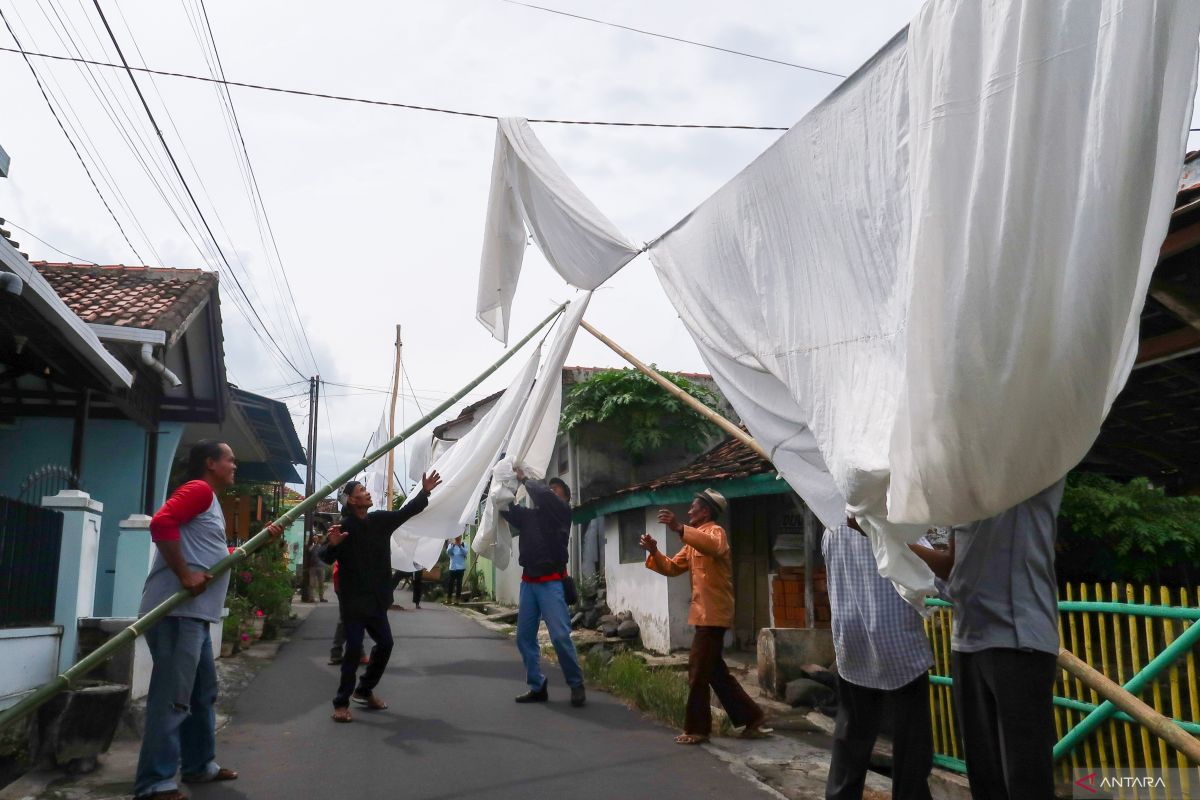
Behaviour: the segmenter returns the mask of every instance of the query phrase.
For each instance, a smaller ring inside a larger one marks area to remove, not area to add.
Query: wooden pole
[[[614,342],[585,321],[581,321],[581,326],[641,372],[700,415],[731,436],[739,440],[766,461],[770,462],[770,456],[758,442],[742,429],[709,408]]]
[[[396,328],[394,373],[393,380],[389,418],[389,439],[395,437],[395,421],[400,377],[401,373],[401,354],[402,350],[401,327],[398,323]],[[386,492],[386,509],[390,511],[394,509],[394,450],[388,452]]]
[[[1067,650],[1059,648],[1058,664],[1086,684],[1117,708],[1130,715],[1150,732],[1161,738],[1196,764],[1200,764],[1200,740],[1185,731],[1165,716]]]

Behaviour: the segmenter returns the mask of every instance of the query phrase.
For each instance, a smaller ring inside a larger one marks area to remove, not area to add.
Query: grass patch
[[[609,662],[597,650],[581,654],[581,663],[587,684],[611,693],[631,703],[637,708],[660,721],[680,730],[684,728],[685,711],[689,688],[685,674],[674,670],[647,666],[642,660],[629,653],[618,653]],[[713,709],[713,735],[730,735],[732,728],[727,716],[718,709]]]

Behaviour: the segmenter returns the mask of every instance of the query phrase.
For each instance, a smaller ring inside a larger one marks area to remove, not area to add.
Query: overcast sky
[[[173,78],[137,77],[226,254],[280,346],[306,376],[318,368],[327,381],[383,389],[390,381],[395,324],[403,325],[404,361],[418,398],[405,398],[403,417],[410,422],[501,356],[502,348],[474,319],[476,282],[495,131],[491,120],[330,101],[234,88],[232,98],[299,312],[298,323],[269,245],[264,245],[220,99],[214,86]],[[229,80],[501,115],[578,119],[790,126],[838,84],[834,77],[633,33],[493,0],[327,3],[208,0],[206,12]],[[679,220],[774,141],[777,132],[644,129],[537,124],[534,130],[582,190],[635,242],[652,239]],[[844,74],[865,61],[916,13],[918,0],[815,2],[629,2],[625,0],[545,0],[545,6]],[[137,251],[148,264],[185,268],[224,266],[194,245],[175,217],[189,208],[176,180],[157,176],[170,168],[124,73],[36,59],[34,63],[87,150],[102,156],[93,172]],[[21,56],[0,52],[4,98],[0,142],[12,159],[10,179],[0,181],[0,215],[68,253],[99,263],[138,263],[54,121]],[[596,293],[588,320],[643,359],[673,370],[703,370],[700,358],[643,255]],[[196,30],[204,23],[197,0],[100,1],[131,63],[199,75],[211,74]],[[91,0],[0,0],[25,49],[117,60]],[[233,281],[221,276],[226,356],[231,382],[289,403],[302,441],[307,423],[306,386],[265,347],[233,303]],[[360,456],[386,405],[384,392],[328,386],[317,471],[330,479]],[[510,337],[515,341],[572,292],[531,247],[514,308]],[[581,365],[622,366],[619,358],[581,331],[568,362]],[[18,229],[13,235],[33,259],[68,260]],[[469,397],[476,398],[505,385],[522,360],[520,356]],[[125,138],[158,163],[152,183]],[[297,333],[306,329],[313,357]]]

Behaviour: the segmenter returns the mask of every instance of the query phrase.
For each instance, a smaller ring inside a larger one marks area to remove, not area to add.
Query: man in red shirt
[[[145,730],[135,780],[136,799],[183,800],[175,779],[182,766],[182,781],[192,783],[234,780],[238,774],[215,761],[215,703],[218,687],[209,626],[220,622],[228,581],[228,572],[216,578],[207,570],[228,555],[224,516],[217,493],[234,484],[237,465],[233,451],[224,443],[204,439],[191,449],[188,461],[189,481],[177,489],[152,519],[150,529],[157,550],[145,583],[139,614],[143,615],[184,588],[193,596],[144,634],[153,662],[146,711]],[[277,538],[283,530],[272,524],[267,529]]]

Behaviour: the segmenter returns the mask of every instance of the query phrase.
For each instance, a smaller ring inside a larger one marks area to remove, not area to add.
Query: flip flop
[[[331,716],[331,719],[337,723],[349,723],[353,722],[353,718],[348,708],[340,708],[335,710]]]
[[[757,740],[770,738],[773,732],[772,729],[759,727],[755,728],[748,727],[739,734],[739,738],[751,740]]]
[[[222,767],[212,776],[202,775],[182,776],[183,782],[191,784],[238,780],[238,772]]]
[[[704,744],[709,742],[709,738],[710,737],[690,734],[682,734],[674,738],[674,742],[677,744],[690,746]]]

